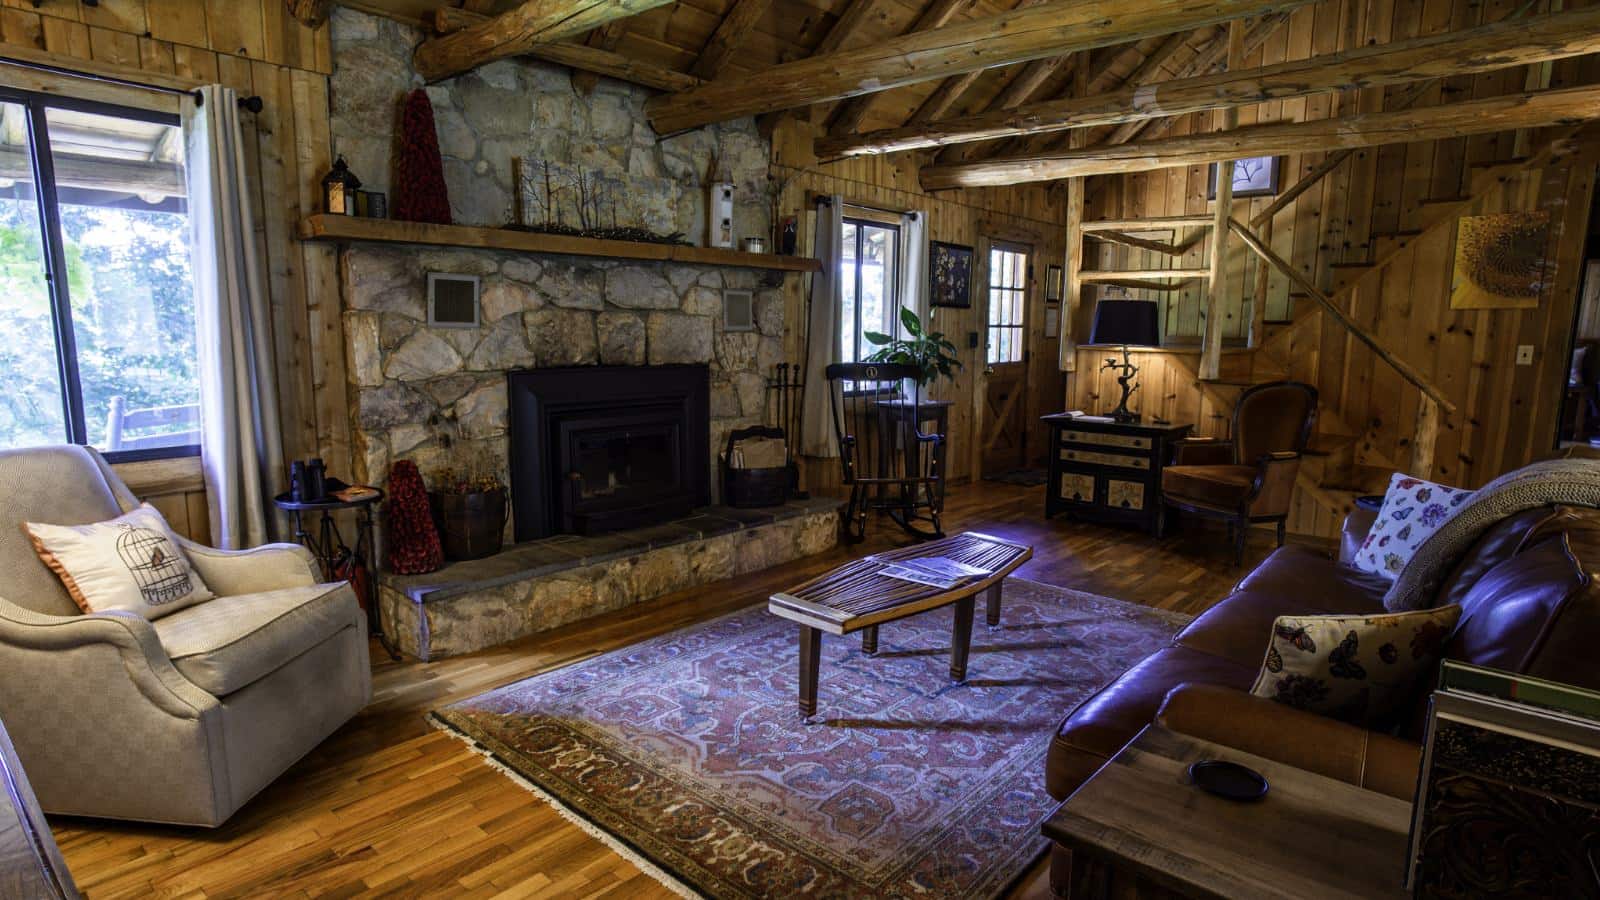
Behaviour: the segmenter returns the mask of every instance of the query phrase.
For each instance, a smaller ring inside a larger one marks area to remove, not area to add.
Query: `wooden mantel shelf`
[[[803,257],[750,253],[727,249],[599,239],[526,232],[495,228],[432,224],[315,213],[301,221],[299,231],[301,239],[321,241],[356,241],[458,247],[533,253],[674,262],[689,264],[799,272],[821,271],[821,261]]]

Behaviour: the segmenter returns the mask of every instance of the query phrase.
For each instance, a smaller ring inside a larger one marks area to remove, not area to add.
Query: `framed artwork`
[[[1284,158],[1277,156],[1241,158],[1234,161],[1233,197],[1242,198],[1276,195],[1279,191],[1281,171]],[[1218,164],[1214,163],[1209,166],[1208,185],[1208,199],[1215,199]]]
[[[1527,211],[1462,217],[1458,221],[1450,306],[1455,309],[1536,308],[1546,283],[1547,249],[1550,234],[1548,211]]]
[[[1053,265],[1047,265],[1044,289],[1044,298],[1046,302],[1053,303],[1058,302],[1062,299],[1064,291],[1064,270],[1061,266]]]
[[[972,280],[975,252],[973,247],[935,241],[929,241],[930,306],[937,307],[970,308],[972,301]]]

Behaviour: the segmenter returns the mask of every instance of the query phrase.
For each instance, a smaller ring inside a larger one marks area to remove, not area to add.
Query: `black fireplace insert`
[[[709,375],[705,365],[576,367],[518,370],[508,373],[511,484],[516,540],[524,541],[559,533],[593,534],[648,525],[680,517],[709,502]]]

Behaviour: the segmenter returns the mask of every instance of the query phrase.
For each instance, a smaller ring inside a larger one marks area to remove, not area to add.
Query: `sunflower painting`
[[[1536,308],[1548,278],[1546,250],[1549,236],[1549,214],[1545,210],[1464,217],[1458,220],[1457,239],[1450,306],[1454,309]]]

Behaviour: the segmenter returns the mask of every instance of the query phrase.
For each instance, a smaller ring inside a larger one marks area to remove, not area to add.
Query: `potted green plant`
[[[955,356],[956,348],[941,332],[926,330],[919,316],[911,308],[901,307],[900,321],[906,337],[897,337],[870,331],[864,333],[865,339],[878,348],[868,357],[866,361],[915,366],[922,374],[916,381],[920,387],[927,388],[939,378],[954,378],[954,371],[963,366]],[[932,325],[932,313],[928,325]]]
[[[501,550],[507,517],[507,490],[497,476],[461,474],[452,469],[442,469],[432,478],[436,487],[428,492],[446,557],[452,560],[471,560],[493,555]]]

